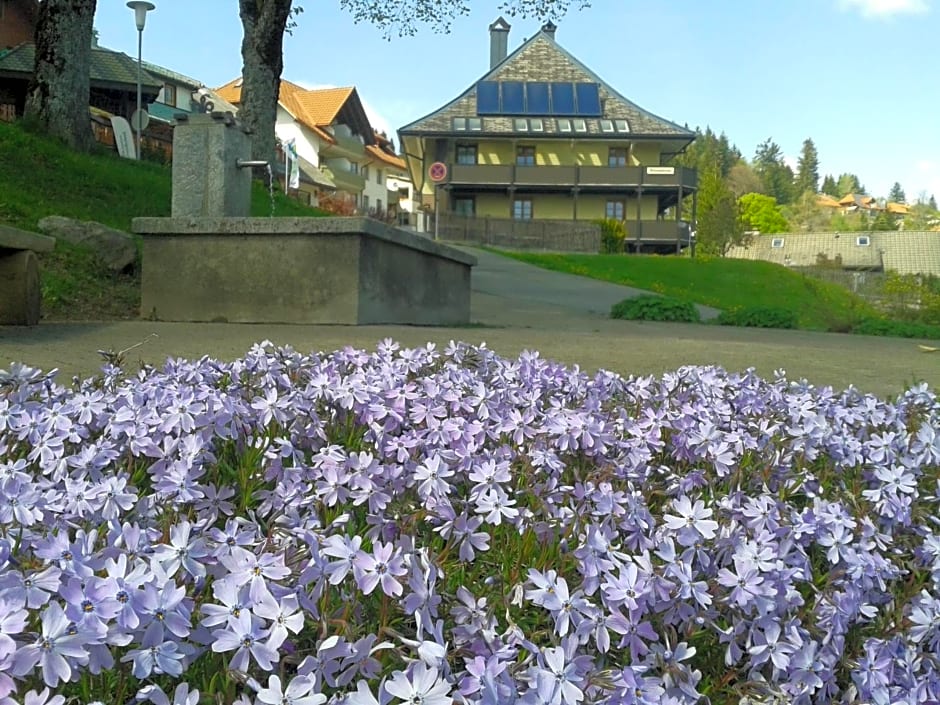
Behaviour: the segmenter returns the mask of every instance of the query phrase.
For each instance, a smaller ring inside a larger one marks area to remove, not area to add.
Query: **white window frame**
[[[771,240],[771,247],[775,249],[783,248],[785,243],[785,238],[776,237]]]
[[[856,237],[856,245],[858,246],[865,247],[870,246],[871,242],[870,240],[870,236],[866,235],[861,235]]]
[[[568,133],[572,132],[572,127],[571,120],[567,118],[558,118],[556,121],[558,132]]]

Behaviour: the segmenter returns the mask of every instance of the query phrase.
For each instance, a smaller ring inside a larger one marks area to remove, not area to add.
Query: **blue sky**
[[[650,111],[681,124],[724,131],[750,160],[759,142],[771,136],[794,163],[804,139],[811,136],[820,154],[821,174],[855,172],[872,195],[886,196],[894,181],[899,181],[911,202],[922,192],[940,197],[940,93],[936,89],[936,70],[940,63],[940,0],[658,0],[594,0],[592,7],[570,13],[558,23],[557,41],[626,97]],[[488,70],[488,25],[499,15],[498,2],[472,0],[472,14],[457,19],[447,36],[423,27],[415,37],[386,39],[374,26],[356,25],[336,0],[294,0],[305,8],[292,35],[285,36],[284,78],[308,86],[356,86],[376,127],[393,131],[449,102]],[[235,0],[153,0],[158,8],[148,16],[143,42],[145,59],[218,87],[240,74],[240,45],[242,33]],[[137,35],[132,13],[122,0],[99,0],[95,23],[102,45],[137,56]],[[539,21],[507,18],[511,24],[510,52],[539,29]]]

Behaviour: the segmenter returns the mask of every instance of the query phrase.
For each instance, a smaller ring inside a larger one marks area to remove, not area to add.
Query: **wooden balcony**
[[[453,186],[487,188],[530,187],[600,189],[665,189],[682,187],[691,191],[697,189],[697,174],[695,169],[677,166],[645,166],[623,167],[593,166],[530,166],[508,165],[473,165],[453,164],[449,166],[447,183]]]

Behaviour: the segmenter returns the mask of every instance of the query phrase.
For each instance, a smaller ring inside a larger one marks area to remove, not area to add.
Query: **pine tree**
[[[812,139],[807,138],[803,143],[800,157],[798,163],[798,172],[796,182],[796,197],[808,192],[813,193],[817,193],[819,178],[819,162],[818,153]]]
[[[934,196],[935,195],[931,195],[928,201],[928,205],[933,211],[937,211],[938,210],[937,206],[937,202]]]
[[[906,196],[904,191],[899,182],[895,182],[892,187],[889,193],[888,199],[890,202],[901,203],[906,203]]]
[[[848,173],[842,173],[837,180],[837,189],[839,197],[851,194],[863,194],[866,192],[856,175]]]
[[[823,180],[821,188],[821,192],[835,198],[840,198],[843,194],[838,193],[838,187],[836,181],[832,175],[827,175]]]
[[[697,223],[697,243],[704,254],[723,256],[732,245],[742,244],[747,240],[740,218],[736,199],[720,175],[719,167],[715,165],[707,169],[700,176],[698,196],[699,212]]]
[[[781,148],[769,137],[765,142],[758,145],[754,160],[754,169],[761,178],[766,194],[775,198],[780,205],[791,203],[793,197],[793,173],[791,168],[785,164]]]

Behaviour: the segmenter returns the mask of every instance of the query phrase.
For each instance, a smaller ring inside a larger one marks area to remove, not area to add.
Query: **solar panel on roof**
[[[598,89],[598,84],[592,83],[579,83],[575,85],[577,100],[577,114],[583,116],[601,116],[601,112],[600,99]]]
[[[569,83],[551,83],[551,100],[552,114],[557,115],[576,115],[573,84]]]
[[[477,86],[477,115],[494,114],[499,114],[500,110],[499,101],[499,83],[495,81],[480,81]]]
[[[521,114],[525,113],[525,106],[524,83],[515,81],[508,81],[501,84],[502,94],[501,112],[506,115]]]
[[[550,115],[549,90],[548,83],[542,82],[530,82],[525,84],[526,90],[526,113],[532,115]]]

